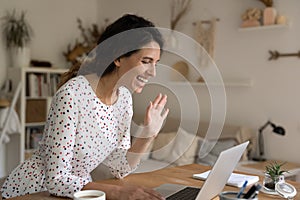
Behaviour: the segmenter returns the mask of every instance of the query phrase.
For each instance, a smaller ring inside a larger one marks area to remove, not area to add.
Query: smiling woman
[[[156,76],[155,64],[159,61],[163,44],[162,36],[150,21],[135,15],[124,15],[106,28],[104,32],[99,39],[97,47],[91,53],[93,60],[85,63],[81,67],[75,66],[64,75],[64,79],[59,89],[53,98],[43,136],[38,149],[31,158],[27,160],[15,169],[8,177],[1,190],[3,197],[8,198],[48,190],[52,195],[72,197],[74,193],[80,190],[101,190],[105,192],[108,199],[156,199],[162,199],[161,195],[151,189],[142,187],[116,186],[93,182],[89,173],[100,164],[106,164],[114,176],[118,178],[123,178],[134,170],[139,163],[140,159],[158,133],[168,113],[168,109],[164,109],[168,96],[160,94],[148,105],[144,119],[144,123],[135,139],[131,143],[130,136],[130,126],[133,114],[131,92],[140,93],[150,77]],[[21,178],[27,176],[26,180]]]

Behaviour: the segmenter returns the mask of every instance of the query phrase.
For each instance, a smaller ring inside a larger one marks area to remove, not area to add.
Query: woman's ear
[[[120,58],[119,58],[115,60],[114,63],[116,67],[120,67],[121,66],[120,62]]]

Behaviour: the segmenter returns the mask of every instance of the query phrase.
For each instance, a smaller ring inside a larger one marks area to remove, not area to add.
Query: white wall
[[[297,21],[300,16],[298,10],[300,7],[300,1],[296,0],[284,1],[274,0],[274,5],[280,13],[288,16],[289,20],[292,24],[290,28],[283,29],[258,30],[243,32],[237,31],[241,22],[241,15],[248,7],[258,7],[263,9],[264,5],[258,1],[246,0],[228,0],[224,1],[216,0],[193,0],[191,9],[188,14],[179,24],[177,30],[192,36],[193,21],[204,19],[209,19],[213,17],[219,17],[221,21],[217,23],[217,27],[215,61],[225,80],[238,79],[251,79],[255,85],[249,88],[227,87],[227,112],[226,123],[238,124],[250,127],[256,130],[261,126],[269,119],[285,128],[287,133],[285,138],[271,133],[271,129],[267,128],[264,133],[266,154],[267,158],[286,160],[300,163],[300,159],[298,155],[300,151],[300,95],[297,88],[300,84],[300,80],[298,77],[300,73],[299,58],[294,57],[282,58],[276,61],[268,61],[269,54],[267,50],[277,50],[283,53],[289,53],[298,52],[300,45],[298,36],[300,31],[300,27]],[[125,1],[109,0],[101,0],[99,4],[99,10],[101,10],[99,17],[108,16],[111,18],[116,18],[127,12],[140,14],[152,20],[159,26],[168,28],[170,16],[170,1],[163,1],[129,0]],[[202,117],[208,116],[207,109],[204,108],[201,112]],[[208,97],[203,97],[200,88],[199,99],[205,99]],[[142,109],[144,105],[140,105],[136,102],[138,108]],[[183,105],[190,105],[188,100],[183,103]],[[170,75],[164,74],[166,78]]]
[[[83,26],[88,26],[92,23],[97,23],[97,0],[81,1],[83,0],[45,0],[41,1],[37,0],[0,0],[0,18],[4,15],[7,10],[15,9],[18,11],[25,10],[27,13],[27,18],[34,31],[34,36],[31,45],[31,58],[50,61],[54,66],[63,68],[68,66],[62,53],[67,50],[68,43],[74,45],[76,39],[82,39],[81,34],[77,26],[77,18],[80,18],[83,22]],[[1,36],[0,43],[0,86],[2,85],[6,77],[6,70],[9,64],[8,62],[6,48]],[[4,145],[0,143],[0,177],[7,173],[5,167],[5,152],[6,150]],[[17,149],[13,152],[17,152]]]
[[[45,0],[41,1],[35,0],[0,0],[0,16],[4,15],[7,10],[15,9],[18,11],[25,10],[27,13],[27,18],[34,31],[34,36],[31,45],[31,58],[50,61],[55,67],[68,67],[63,54],[67,49],[68,44],[75,45],[75,39],[82,39],[81,34],[77,26],[77,18],[82,19],[84,27],[96,22],[97,22],[97,0],[81,1],[83,0]],[[6,57],[5,47],[1,37],[0,48],[0,83],[2,83],[5,77],[4,76],[8,63]]]
[[[191,9],[186,17],[180,22],[177,30],[192,36],[192,24],[195,20],[208,19],[212,17],[217,17],[221,20],[217,25],[215,61],[225,79],[251,78],[255,84],[250,88],[226,88],[228,101],[226,121],[230,123],[244,125],[257,129],[269,119],[285,127],[288,133],[284,138],[270,133],[270,128],[264,131],[267,158],[279,159],[300,163],[300,159],[297,154],[300,150],[300,124],[299,109],[300,95],[297,89],[300,81],[298,77],[300,73],[299,58],[294,57],[282,58],[276,61],[268,61],[268,50],[277,50],[284,53],[299,52],[299,37],[300,27],[296,20],[300,18],[299,8],[300,0],[291,0],[287,1],[274,0],[274,4],[279,12],[288,16],[293,25],[288,29],[260,30],[244,32],[239,32],[238,28],[241,22],[240,16],[247,7],[264,7],[260,2],[251,0],[228,0],[224,1],[216,0],[193,0]],[[29,19],[35,31],[35,37],[31,45],[33,58],[50,60],[57,66],[64,67],[66,64],[61,53],[66,50],[66,46],[81,35],[77,28],[76,17],[81,17],[83,21],[95,22],[96,18],[100,25],[106,17],[112,21],[127,12],[140,14],[153,21],[160,27],[169,27],[170,9],[170,0],[128,0],[124,1],[116,0],[91,0],[87,1],[73,0],[46,0],[42,1],[32,0],[1,0],[0,5],[0,13],[14,7],[27,10]],[[0,83],[4,81],[6,63],[5,58],[5,49],[1,40],[0,45]],[[202,115],[208,112],[204,109]],[[189,105],[187,100],[184,104]]]

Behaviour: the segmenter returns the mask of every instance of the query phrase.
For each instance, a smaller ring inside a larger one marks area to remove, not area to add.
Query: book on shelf
[[[39,82],[38,78],[35,74],[31,73],[29,74],[28,75],[28,96],[33,97],[38,97],[39,95]]]
[[[55,93],[57,89],[57,86],[59,82],[60,76],[60,74],[46,74],[34,73],[30,73],[29,72],[27,80],[28,78],[27,95],[30,97],[42,97],[53,96]]]

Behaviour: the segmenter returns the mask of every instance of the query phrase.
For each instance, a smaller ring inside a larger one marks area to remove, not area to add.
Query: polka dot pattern
[[[84,76],[79,76],[72,79],[62,86],[53,98],[46,125],[44,130],[44,134],[37,150],[32,157],[21,164],[9,175],[1,190],[3,197],[8,198],[47,190],[52,194],[60,196],[72,197],[74,192],[81,190],[83,186],[92,181],[89,173],[101,163],[104,163],[110,168],[111,172],[115,177],[120,178],[124,177],[132,171],[127,161],[126,156],[127,151],[130,147],[130,124],[133,113],[132,108],[132,97],[128,89],[124,87],[119,88],[117,103],[109,106],[104,104],[97,98],[88,81]]]

